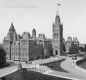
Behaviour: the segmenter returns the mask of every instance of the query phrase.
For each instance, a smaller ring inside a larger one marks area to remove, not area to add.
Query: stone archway
[[[58,51],[56,49],[55,54],[58,55]]]

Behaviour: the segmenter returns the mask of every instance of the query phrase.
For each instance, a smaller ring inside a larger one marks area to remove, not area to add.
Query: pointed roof
[[[14,24],[13,26],[13,22],[12,22],[9,30],[15,31]]]
[[[57,11],[56,16],[59,16],[58,9]]]
[[[35,28],[33,28],[32,33],[32,34],[36,34],[36,32]]]
[[[58,6],[61,6],[59,5],[61,4],[57,3],[57,11],[56,16],[59,16],[58,10]]]
[[[57,16],[55,17],[60,19],[59,13],[57,9],[56,15]]]
[[[35,32],[36,32],[36,31],[34,27],[32,31]]]
[[[56,24],[58,22],[60,22],[60,17],[58,11],[57,11],[55,19]]]
[[[55,23],[61,23],[60,20],[60,18],[58,10],[58,6],[57,5],[57,10],[55,19]]]

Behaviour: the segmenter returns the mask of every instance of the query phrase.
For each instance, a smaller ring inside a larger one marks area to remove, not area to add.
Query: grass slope
[[[79,66],[83,68],[86,69],[86,62],[84,62],[78,65]]]
[[[45,75],[37,72],[32,71],[28,71],[25,69],[21,69],[23,70],[17,70],[17,71],[12,73],[8,75],[3,77],[2,79],[5,80],[70,80],[72,79],[68,79],[57,77]]]
[[[51,68],[53,70],[63,72],[68,73],[68,72],[61,68],[60,63],[65,60],[60,60],[58,61],[57,61],[45,64],[44,65]]]

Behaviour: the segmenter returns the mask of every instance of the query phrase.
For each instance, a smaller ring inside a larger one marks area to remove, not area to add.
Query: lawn
[[[65,60],[60,60],[58,61],[57,61],[45,64],[44,65],[51,68],[53,70],[62,72],[69,73],[63,69],[62,69],[60,65],[62,61],[63,61]]]
[[[78,65],[79,66],[86,69],[86,62],[84,62]]]
[[[36,72],[32,71],[28,71],[25,69],[21,69],[23,70],[17,70],[17,71],[12,73],[8,75],[3,77],[2,80],[72,80],[70,79],[66,79],[64,78],[51,76],[43,74]]]
[[[13,62],[8,62],[7,65],[6,65],[2,67],[0,67],[0,69],[3,69],[9,67],[10,67],[18,65]]]

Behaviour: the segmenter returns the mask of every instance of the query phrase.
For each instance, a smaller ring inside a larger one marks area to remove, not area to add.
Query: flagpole
[[[57,15],[58,13],[58,6],[60,6],[59,2],[58,4],[57,2]]]
[[[58,12],[58,2],[57,4],[57,14]]]

